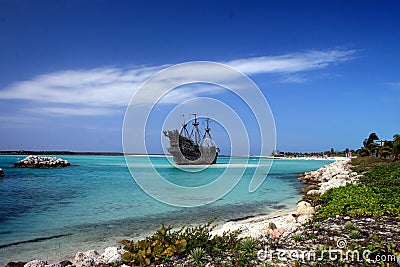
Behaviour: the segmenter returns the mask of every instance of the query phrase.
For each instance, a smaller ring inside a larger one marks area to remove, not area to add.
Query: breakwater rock
[[[14,168],[55,168],[66,167],[72,165],[66,160],[64,160],[60,158],[52,157],[27,156],[27,157],[21,160],[13,165]]]
[[[4,172],[0,167],[0,178],[5,176]]]
[[[299,179],[304,183],[310,185],[301,191],[307,195],[321,195],[328,191],[329,189],[344,186],[347,184],[356,184],[362,175],[357,174],[357,173],[352,171],[348,160],[341,161],[337,161],[328,165],[324,166],[316,171],[306,172],[305,174],[299,175]]]

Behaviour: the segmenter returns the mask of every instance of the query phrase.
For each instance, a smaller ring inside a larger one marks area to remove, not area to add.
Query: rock
[[[66,160],[54,157],[44,157],[32,156],[28,156],[24,159],[18,162],[13,164],[14,169],[15,168],[57,168],[70,166],[71,164]]]
[[[122,249],[118,249],[117,247],[109,247],[107,248],[106,248],[104,253],[99,257],[99,262],[103,264],[108,264],[115,263],[121,261],[122,257],[122,256],[126,251]]]
[[[59,264],[47,264],[49,265],[45,265],[45,267],[65,267],[63,265]]]
[[[271,238],[276,239],[274,238],[279,238],[285,231],[285,229],[283,228],[279,228],[274,230],[273,231]]]
[[[293,214],[290,214],[286,216],[286,224],[296,223],[296,219],[297,215],[296,217],[294,216],[293,215]]]
[[[307,222],[312,219],[312,215],[302,215],[297,218],[297,222],[300,224],[303,224]]]
[[[314,207],[311,206],[311,204],[305,201],[302,201],[298,203],[297,208],[296,215],[310,215],[315,214],[315,210]]]
[[[40,260],[33,260],[29,262],[24,265],[24,267],[45,267],[47,263],[47,262]]]
[[[313,196],[321,194],[320,193],[320,191],[318,190],[309,190],[307,193],[307,195]]]
[[[273,230],[277,229],[277,225],[276,227],[275,223],[271,222],[268,222],[264,225],[263,230],[267,230],[269,229]]]
[[[0,178],[5,176],[4,172],[0,167]]]
[[[74,261],[75,266],[78,267],[87,267],[96,266],[98,262],[99,253],[95,250],[91,250],[84,252],[80,252],[76,253]]]
[[[67,260],[64,260],[59,263],[59,264],[65,267],[66,266],[72,266],[73,263],[71,261]]]
[[[28,262],[10,262],[4,267],[22,267]]]

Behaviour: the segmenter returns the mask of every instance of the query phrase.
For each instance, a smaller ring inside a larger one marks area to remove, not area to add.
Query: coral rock
[[[296,215],[310,215],[315,214],[315,208],[311,206],[311,204],[305,201],[302,201],[298,203],[297,208]]]
[[[45,267],[47,263],[45,261],[39,260],[33,260],[29,262],[24,265],[24,267]]]

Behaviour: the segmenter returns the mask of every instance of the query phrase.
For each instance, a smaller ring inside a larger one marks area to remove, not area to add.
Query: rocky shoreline
[[[62,158],[52,157],[45,157],[33,156],[31,155],[13,164],[14,169],[15,168],[59,168],[71,166],[71,164],[66,160],[60,159]]]
[[[284,237],[288,235],[310,220],[319,207],[314,207],[308,200],[306,196],[311,196],[323,194],[332,188],[343,186],[349,183],[356,184],[360,176],[355,172],[351,171],[351,167],[349,163],[350,159],[340,161],[336,161],[315,171],[308,172],[299,175],[299,180],[308,186],[301,190],[305,197],[297,204],[297,208],[292,210],[282,211],[276,215],[259,216],[241,221],[225,223],[221,228],[215,231],[215,234],[221,234],[225,231],[229,231],[242,230],[241,237],[251,237],[256,238],[260,236],[271,235],[275,238],[282,236]]]

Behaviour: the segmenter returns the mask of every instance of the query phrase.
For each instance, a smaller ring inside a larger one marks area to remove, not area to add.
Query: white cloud
[[[235,60],[226,63],[232,66],[247,74],[270,73],[291,73],[311,70],[324,68],[331,64],[350,60],[356,52],[355,50],[332,50],[320,51],[315,50],[304,53],[295,53],[278,56],[269,56],[257,57]]]
[[[66,70],[40,75],[30,80],[17,82],[5,88],[0,91],[0,100],[23,100],[40,103],[39,107],[33,110],[37,113],[56,115],[103,115],[108,114],[115,108],[126,106],[137,88],[148,78],[169,65],[160,66],[123,68],[107,67],[84,70]],[[324,68],[330,65],[352,59],[356,51],[352,50],[328,50],[320,51],[314,50],[309,52],[288,54],[277,56],[266,56],[232,60],[225,63],[247,74],[276,73],[282,74],[285,82],[301,82],[305,79],[296,73]],[[167,103],[178,102],[185,98],[198,96],[202,91],[197,88],[179,95],[173,92],[165,97],[162,102]],[[155,92],[148,92],[149,96]],[[217,92],[212,90],[208,93]],[[181,76],[177,75],[177,80]]]

